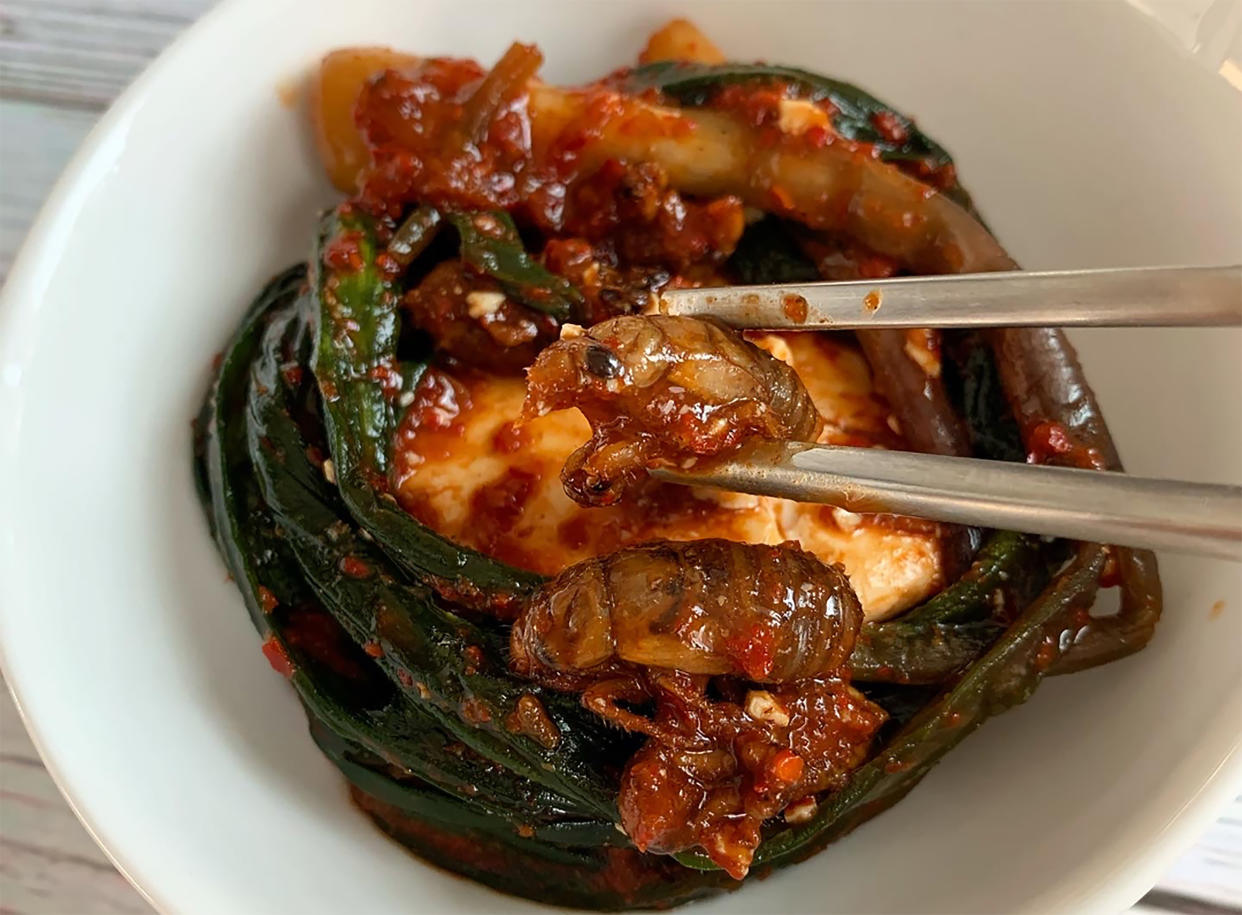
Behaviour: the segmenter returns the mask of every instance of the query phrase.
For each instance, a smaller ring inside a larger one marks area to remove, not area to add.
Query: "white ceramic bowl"
[[[646,32],[672,13],[695,17],[732,55],[802,64],[857,81],[909,112],[956,153],[966,183],[1013,254],[1031,268],[1238,261],[1242,242],[1242,106],[1237,92],[1130,7],[1097,3],[1047,4],[506,3],[412,0],[231,0],[208,15],[147,72],[101,122],[56,189],[9,278],[0,315],[0,620],[4,670],[49,767],[83,819],[125,873],[164,911],[211,913],[461,911],[532,908],[426,867],[389,842],[349,806],[341,779],[313,747],[290,689],[268,668],[239,599],[211,545],[190,483],[189,428],[214,355],[262,280],[306,252],[315,209],[333,199],[308,149],[303,118],[277,99],[328,48],[361,41],[493,60],[514,36],[542,44],[552,80],[582,80],[631,59]],[[1238,567],[1171,556],[1163,560],[1167,615],[1149,650],[1120,664],[1045,684],[1029,704],[994,721],[962,745],[906,800],[817,858],[695,911],[1112,911],[1132,903],[1219,808],[1240,775],[1242,600]],[[1132,471],[1236,482],[1242,445],[1242,339],[1235,331],[1113,331],[1076,336]]]

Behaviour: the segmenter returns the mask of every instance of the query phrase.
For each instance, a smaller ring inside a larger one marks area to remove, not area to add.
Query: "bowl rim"
[[[110,162],[121,154],[126,125],[186,48],[211,41],[217,32],[228,32],[244,14],[264,5],[250,0],[221,0],[178,34],[111,103],[87,134],[52,187],[20,245],[0,293],[0,496],[8,489],[10,476],[2,472],[12,455],[4,444],[14,423],[8,405],[17,398],[5,394],[11,366],[19,372],[23,361],[17,353],[24,322],[39,310],[43,292],[56,272],[59,254],[74,231],[74,215],[94,189]],[[1095,887],[1076,898],[1075,909],[1119,911],[1130,907],[1153,886],[1155,880],[1214,821],[1232,796],[1242,790],[1242,732],[1240,728],[1225,758],[1150,840],[1145,850],[1131,858],[1127,869],[1102,876]],[[84,829],[116,869],[150,906],[163,913],[181,909],[177,901],[160,896],[140,861],[142,849],[125,847],[109,834],[111,828],[90,812],[90,799],[75,792],[54,748],[55,741],[28,712],[22,696],[35,690],[12,675],[10,636],[5,633],[5,615],[0,613],[0,671],[22,723],[54,784]],[[0,576],[0,606],[15,604],[13,587]],[[1241,690],[1221,709],[1223,718],[1242,703]],[[9,550],[0,538],[0,552]]]
[[[8,432],[12,424],[3,390],[9,365],[19,365],[15,351],[20,338],[20,320],[39,308],[44,290],[56,270],[58,252],[73,232],[73,215],[93,189],[111,157],[121,152],[109,147],[185,47],[208,41],[215,30],[228,28],[231,20],[244,7],[243,0],[221,0],[178,33],[134,78],[109,105],[87,133],[56,180],[22,240],[0,291],[0,428]],[[0,613],[0,674],[17,710],[20,721],[54,785],[87,834],[130,886],[155,910],[162,913],[178,910],[173,900],[160,898],[153,888],[155,882],[143,877],[133,849],[121,850],[119,842],[107,837],[108,828],[88,810],[89,802],[74,792],[51,745],[52,741],[27,711],[22,695],[26,690],[12,674],[9,643],[3,617]],[[0,606],[10,606],[16,601],[7,581],[0,580]],[[5,467],[12,455],[0,444],[0,467]],[[0,442],[12,440],[13,435],[0,435]]]

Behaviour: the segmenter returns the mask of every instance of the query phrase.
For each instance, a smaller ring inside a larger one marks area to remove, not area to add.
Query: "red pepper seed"
[[[793,784],[802,776],[804,768],[804,761],[800,756],[788,749],[782,749],[775,754],[769,764],[769,769],[774,780],[778,781],[784,784]]]

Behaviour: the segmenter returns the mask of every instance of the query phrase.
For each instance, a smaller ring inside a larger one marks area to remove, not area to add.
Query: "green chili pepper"
[[[311,448],[281,395],[278,334],[271,331],[253,368],[247,411],[249,449],[264,499],[284,533],[286,543],[318,599],[359,644],[376,644],[377,665],[448,732],[478,753],[545,787],[560,792],[591,813],[615,820],[615,781],[599,773],[599,763],[628,743],[614,738],[569,695],[545,692],[508,674],[504,636],[477,626],[443,608],[425,585],[400,582],[383,552],[361,534],[321,467],[307,455]],[[523,697],[537,702],[557,733],[554,743],[542,743],[510,723]]]
[[[509,297],[526,306],[550,315],[560,321],[567,321],[581,314],[585,304],[582,294],[564,278],[553,273],[534,260],[525,250],[511,217],[502,211],[449,214],[449,218],[461,236],[461,259],[474,269],[495,279]]]
[[[605,725],[572,696],[538,687],[508,672],[508,625],[466,616],[468,609],[515,610],[545,579],[453,543],[402,511],[391,489],[389,453],[399,415],[425,365],[398,361],[398,279],[427,249],[443,219],[435,208],[416,207],[382,251],[376,222],[349,203],[323,216],[309,273],[299,266],[280,274],[261,292],[226,351],[196,428],[195,477],[218,546],[270,651],[286,667],[317,743],[353,786],[355,799],[384,830],[422,856],[499,889],[557,904],[603,909],[674,905],[735,885],[702,854],[640,855],[617,829],[618,778],[639,740]],[[1110,554],[1108,548],[1083,544],[1057,575],[1068,545],[1010,532],[992,532],[957,582],[899,618],[863,627],[850,662],[852,677],[894,714],[878,750],[803,824],[770,823],[753,865],[758,873],[802,859],[905,796],[941,757],[988,718],[1026,700],[1043,677],[1111,660],[1144,645],[1159,614],[1158,577],[1149,554],[1118,550],[1113,556],[1124,595],[1117,619],[1086,619]],[[944,389],[968,424],[973,451],[993,459],[1022,460],[1025,450],[1018,434],[1042,418],[1063,422],[1111,458],[1111,442],[1064,339],[1049,332],[1015,331],[980,337],[949,338]],[[947,153],[906,118],[855,86],[795,68],[736,64],[710,65],[662,62],[637,68],[623,79],[627,89],[655,88],[686,105],[708,104],[725,85],[756,82],[791,84],[800,97],[829,103],[834,130],[845,138],[873,144],[881,157],[914,174],[952,181],[945,192],[970,208]],[[510,299],[565,322],[583,313],[580,291],[529,256],[508,214],[451,213],[464,263],[495,280]],[[815,277],[787,224],[771,216],[748,228],[729,265],[745,282],[791,282]]]
[[[833,130],[844,138],[873,145],[883,159],[923,176],[948,169],[953,165],[951,156],[941,145],[918,129],[915,122],[857,86],[803,69],[785,66],[728,62],[719,64],[676,61],[658,61],[632,69],[622,81],[622,89],[633,92],[655,89],[688,106],[704,106],[725,86],[750,83],[783,83],[796,87],[803,98],[830,103]],[[954,178],[943,192],[975,214],[975,210],[969,195]]]
[[[533,823],[553,830],[566,816],[564,799],[539,791],[533,783],[462,752],[460,743],[440,730],[426,712],[400,694],[374,664],[316,604],[260,496],[247,449],[244,404],[251,363],[269,324],[301,331],[304,351],[309,348],[305,325],[290,322],[288,308],[305,285],[305,268],[298,266],[280,275],[262,292],[226,352],[197,424],[196,471],[203,484],[205,503],[221,553],[241,591],[257,627],[290,662],[290,679],[312,720],[382,757],[392,766],[419,772],[422,779],[443,789],[467,794],[480,809],[507,822]],[[582,821],[580,830],[591,829],[601,842],[616,838],[611,821]],[[336,665],[302,647],[304,642],[320,650],[327,644],[341,655]],[[311,638],[298,638],[302,630]]]
[[[311,276],[318,312],[318,332],[312,363],[323,401],[324,423],[340,493],[353,516],[405,572],[470,605],[514,603],[540,583],[541,577],[451,542],[401,510],[390,490],[388,453],[395,425],[395,401],[404,385],[397,359],[398,295],[377,261],[379,250],[374,221],[359,210],[349,207],[327,212],[322,218]]]

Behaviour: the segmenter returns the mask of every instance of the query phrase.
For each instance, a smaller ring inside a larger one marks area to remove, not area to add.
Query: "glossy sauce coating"
[[[464,364],[480,366],[499,372],[520,372],[556,334],[556,323],[547,316],[507,299],[493,280],[471,274],[459,261],[449,261],[434,267],[420,283],[403,297],[403,305],[415,325],[430,334],[438,351]]]
[[[698,674],[741,676],[753,681],[775,683],[828,675],[844,665],[862,620],[862,610],[842,568],[825,564],[794,545],[766,546],[711,539],[687,542],[656,542],[578,563],[541,588],[513,626],[511,648],[515,666],[527,673],[543,667],[562,672],[584,672],[619,661]]]
[[[777,690],[745,692],[734,701],[711,701],[688,678],[662,677],[656,719],[695,739],[679,743],[652,738],[630,761],[623,775],[618,803],[624,828],[640,850],[670,853],[698,847],[736,880],[744,877],[762,837],[763,822],[781,815],[793,826],[815,814],[817,793],[842,788],[851,770],[864,761],[886,713],[840,679],[806,680]]]
[[[937,192],[956,183],[951,166],[881,163],[876,149],[835,134],[832,109],[781,83],[726,87],[695,111],[674,108],[656,93],[628,97],[609,81],[567,91],[533,81],[541,57],[534,48],[514,44],[490,73],[467,61],[399,62],[370,87],[356,115],[366,142],[331,145],[338,185],[362,176],[364,205],[392,221],[412,202],[461,209],[506,208],[533,237],[532,253],[583,288],[592,307],[580,324],[635,311],[649,291],[702,276],[725,262],[741,230],[743,204],[799,222],[817,237],[805,247],[824,278],[879,277],[897,272],[966,272],[1015,266],[967,210]],[[779,815],[793,825],[814,816],[818,793],[839,788],[864,757],[885,714],[836,677],[834,650],[849,639],[824,634],[843,591],[794,550],[756,566],[736,558],[762,549],[729,545],[713,560],[666,544],[591,560],[564,573],[540,594],[515,632],[514,657],[532,677],[579,691],[587,707],[650,739],[625,768],[618,801],[625,830],[640,850],[674,852],[698,846],[735,878],[745,875],[765,822]],[[461,363],[511,371],[544,343],[488,297],[472,311],[444,294],[411,309],[454,362],[448,373],[429,372],[401,432],[402,500],[416,515],[459,540],[553,571],[571,555],[615,549],[619,541],[648,538],[659,525],[754,537],[742,518],[771,520],[770,530],[845,533],[824,554],[845,544],[853,568],[876,561],[928,571],[890,543],[863,543],[890,522],[757,501],[739,511],[691,493],[646,488],[632,504],[594,515],[548,512],[546,439],[573,440],[573,425],[489,425],[490,400],[503,388],[456,374]],[[1032,357],[1041,329],[994,333],[998,361],[1032,461],[1099,467],[1116,459],[1078,367],[1050,360],[1067,349],[1052,336],[1044,358]],[[654,457],[696,459],[736,447],[719,403],[692,399],[678,383],[663,401],[690,418],[687,431],[649,420],[638,405],[585,410],[595,433],[577,468],[598,473],[573,484],[590,501]],[[863,333],[858,336],[892,409],[892,433],[916,450],[961,454],[968,442],[941,388],[939,338],[928,332]],[[675,22],[653,37],[643,59],[724,59],[690,23]],[[530,703],[505,724],[550,745],[558,736]],[[629,383],[605,349],[583,353],[588,372],[606,382]],[[900,143],[908,122],[884,110],[870,118],[880,137]],[[1119,552],[1112,566],[1119,579],[1154,577],[1141,557],[1127,567]],[[866,781],[858,806],[871,813],[892,800]],[[1037,666],[1058,664],[1057,641],[1047,635]],[[1084,607],[1064,624],[1080,635],[1093,625]],[[802,603],[789,587],[796,581],[823,589]],[[903,544],[918,543],[917,525],[897,521]],[[752,417],[735,425],[738,438],[763,433]],[[432,835],[461,859],[473,850]],[[931,737],[932,762],[951,740]],[[978,724],[952,713],[945,728]],[[884,611],[912,603],[909,588]],[[889,770],[920,767],[889,756]],[[638,283],[625,276],[636,268],[652,271]],[[860,590],[885,574],[857,576]],[[785,308],[796,321],[803,306],[793,300]],[[920,583],[934,590],[939,566]],[[872,310],[883,303],[869,295],[861,307]],[[325,95],[324,111],[344,108]]]
[[[612,505],[653,465],[689,467],[701,458],[723,455],[753,438],[814,441],[823,425],[813,401],[796,373],[785,363],[711,319],[654,315],[620,317],[598,324],[584,332],[568,334],[541,352],[528,373],[528,394],[523,414],[531,417],[570,407],[579,409],[593,425],[593,440],[569,458],[561,476],[567,491],[575,500],[587,505]]]
[[[620,727],[648,735],[648,741],[624,768],[618,802],[623,827],[640,850],[673,853],[699,847],[736,879],[746,876],[764,821],[783,812],[791,822],[814,806],[816,793],[841,787],[851,769],[862,761],[885,714],[840,677],[861,625],[862,611],[841,567],[825,565],[795,545],[759,546],[720,540],[645,544],[577,564],[543,587],[528,604],[511,631],[511,663],[515,672],[552,687],[580,693],[585,706]]]
[[[402,504],[433,527],[509,560],[554,572],[572,557],[624,548],[565,570],[537,596],[513,630],[514,663],[534,679],[580,692],[587,707],[650,738],[623,774],[619,804],[625,830],[641,850],[674,852],[699,846],[735,878],[745,875],[765,821],[781,814],[791,825],[813,814],[817,793],[838,788],[864,757],[885,714],[837,677],[863,612],[842,572],[797,549],[716,542],[623,547],[668,526],[700,535],[782,540],[793,529],[821,556],[844,548],[870,604],[872,583],[916,571],[880,613],[891,613],[940,585],[936,528],[766,500],[747,500],[741,509],[682,490],[642,487],[635,500],[601,513],[550,511],[548,455],[585,436],[581,415],[490,423],[504,386],[457,371],[461,364],[511,370],[547,341],[481,306],[472,312],[443,294],[414,315],[445,320],[431,332],[456,365],[427,374],[401,429],[397,460]],[[411,202],[470,209],[504,208],[542,237],[541,261],[582,287],[593,309],[580,323],[635,311],[663,283],[698,282],[728,257],[742,229],[742,203],[782,215],[820,232],[821,250],[811,252],[823,275],[886,276],[901,267],[922,271],[976,269],[995,260],[988,235],[931,188],[876,160],[873,149],[833,134],[831,106],[800,99],[790,86],[730,87],[694,112],[615,92],[607,82],[569,91],[533,82],[538,52],[515,44],[490,74],[466,61],[428,61],[379,78],[357,112],[373,161],[363,172],[363,203],[392,220]],[[652,460],[697,460],[728,452],[750,436],[815,439],[817,397],[789,370],[735,384],[755,353],[734,361],[712,340],[683,345],[674,333],[631,361],[611,341],[596,339],[546,379],[533,412],[579,406],[593,427],[591,441],[569,462],[569,489],[585,502],[608,503]],[[892,341],[900,362],[871,359],[884,376],[900,363],[926,392],[939,374],[938,340],[911,336]],[[722,57],[691,25],[677,22],[653,38],[645,59]],[[893,397],[901,422],[868,430],[857,444],[918,444],[919,422]],[[881,112],[873,126],[894,141],[905,125]],[[533,714],[510,725],[553,737]],[[1048,450],[1064,455],[1059,436],[1048,436]],[[826,547],[813,543],[826,530],[836,538]],[[812,373],[806,386],[833,387]],[[951,184],[950,172],[921,177]],[[651,271],[637,283],[626,274],[637,269]]]
[[[590,426],[578,410],[566,410],[518,423],[525,388],[519,376],[433,368],[424,375],[404,416],[394,443],[394,490],[401,504],[424,523],[454,540],[526,569],[553,576],[575,562],[649,540],[721,537],[743,542],[775,544],[794,539],[826,562],[844,564],[869,620],[886,618],[925,597],[942,584],[940,534],[937,525],[885,516],[857,515],[827,506],[662,484],[645,486],[631,498],[604,509],[581,507],[565,494],[558,475],[568,456],[591,438]],[[839,335],[801,334],[754,336],[753,341],[795,368],[826,422],[819,442],[864,447],[903,447],[888,424],[889,406],[873,392],[865,359]]]

